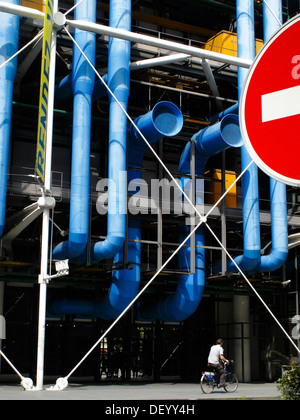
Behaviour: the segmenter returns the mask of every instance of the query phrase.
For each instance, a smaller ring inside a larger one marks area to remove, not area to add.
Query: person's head
[[[223,346],[223,342],[224,343],[223,339],[219,338],[216,343],[218,345]]]

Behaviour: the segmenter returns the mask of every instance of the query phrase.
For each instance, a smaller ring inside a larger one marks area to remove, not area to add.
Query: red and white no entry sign
[[[240,118],[241,130],[245,145],[251,157],[260,168],[270,176],[281,182],[291,185],[300,186],[300,14],[283,26],[265,45],[256,58],[249,72],[240,100]]]

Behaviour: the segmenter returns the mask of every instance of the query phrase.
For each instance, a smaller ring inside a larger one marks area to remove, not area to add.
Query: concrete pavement
[[[172,400],[183,401],[215,400],[246,399],[278,400],[280,396],[275,383],[261,383],[239,384],[238,390],[234,393],[227,393],[223,390],[215,390],[212,394],[208,395],[203,394],[198,383],[175,383],[169,382],[167,383],[111,384],[82,384],[71,383],[64,391],[51,391],[47,390],[39,391],[24,391],[22,387],[16,384],[0,385],[0,400],[87,400],[110,401],[162,401],[165,403]],[[54,384],[45,385],[46,389]]]

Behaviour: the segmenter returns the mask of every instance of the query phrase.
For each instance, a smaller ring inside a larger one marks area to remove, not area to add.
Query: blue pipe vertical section
[[[107,238],[103,241],[97,242],[92,246],[91,253],[91,260],[94,262],[112,258],[120,251],[125,241],[126,227],[127,197],[126,155],[127,117],[114,98],[109,94],[110,105],[108,175],[108,177],[114,184],[114,191],[111,189],[108,193]],[[130,42],[115,38],[110,38],[109,45],[108,84],[114,94],[126,111],[129,97],[130,75],[130,60],[131,46]],[[127,30],[131,30],[131,0],[111,0],[110,5],[110,27]]]
[[[270,271],[274,271],[282,266],[288,255],[288,234],[286,186],[270,177],[270,191],[271,213],[272,250],[270,254],[262,257],[258,269],[259,272]],[[280,29],[282,22],[282,0],[268,0],[268,7],[264,1],[263,6],[264,28],[264,42],[266,42]]]
[[[253,163],[243,176],[243,230],[244,250],[243,255],[236,257],[235,261],[240,268],[246,272],[251,272],[255,270],[260,260],[260,252],[261,248],[260,241],[259,195],[258,178],[258,167]],[[254,0],[237,0],[236,4],[237,18],[237,35],[238,57],[254,60],[255,56],[255,32],[254,9]],[[240,97],[248,73],[248,69],[238,68],[238,92]],[[242,172],[252,160],[249,155],[244,145],[241,149]],[[237,271],[231,260],[228,264],[228,271]]]
[[[129,268],[116,271],[113,276],[110,290],[103,300],[97,303],[95,313],[97,317],[107,320],[111,320],[117,318],[136,296],[138,292],[139,288],[141,272],[141,221],[130,218],[128,222],[128,251],[127,260]],[[123,249],[115,257],[114,262],[115,266],[123,266]]]
[[[91,127],[91,115],[92,97],[95,80],[95,73],[87,61],[78,49],[74,44],[73,53],[72,86],[74,98],[73,103],[73,125],[72,148],[71,186],[70,209],[69,234],[68,241],[63,242],[56,246],[53,252],[53,257],[57,259],[72,258],[78,257],[84,253],[87,244],[89,228],[89,205],[90,171],[90,149]],[[75,29],[75,39],[78,44],[92,63],[95,64],[95,49],[96,35],[90,32]],[[96,18],[96,0],[91,0],[80,3],[75,9],[75,19],[79,19],[91,22],[95,22]],[[76,4],[81,0],[76,0]]]
[[[113,276],[112,285],[108,294],[103,301],[97,305],[97,316],[103,319],[115,319],[126,308],[138,293],[141,271],[141,220],[129,216],[128,225],[128,264],[132,268],[117,271]],[[152,111],[136,119],[135,123],[139,129],[151,144],[155,143],[165,136],[171,137],[179,133],[183,126],[183,118],[181,113],[177,106],[169,102],[160,102],[154,107]],[[142,179],[142,172],[143,160],[145,152],[148,146],[131,124],[129,132],[129,141],[128,168],[136,168],[128,170],[128,183],[136,179]],[[123,265],[123,249],[117,255],[115,259],[115,263]]]
[[[205,285],[205,251],[203,247],[205,244],[205,227],[201,226],[195,234],[195,273],[180,276],[176,291],[173,295],[154,303],[149,304],[142,302],[139,306],[139,315],[140,319],[146,321],[163,320],[169,322],[178,322],[183,321],[190,317],[196,310],[202,298]],[[195,155],[196,167],[196,176],[204,177],[205,167],[209,157],[213,156],[230,147],[241,147],[242,142],[237,115],[226,115],[220,122],[201,131],[193,137],[196,145]],[[182,154],[179,167],[179,172],[183,175],[181,179],[181,185],[184,187],[189,180],[185,175],[190,174],[190,143],[188,143]],[[187,246],[182,248],[179,252],[179,265],[181,269],[188,270],[187,263],[190,259],[190,241],[187,241]],[[182,226],[180,233],[180,240],[183,241],[188,235],[190,231],[189,226]],[[196,197],[196,204],[204,204],[204,190],[202,194]]]
[[[10,61],[10,62],[0,69],[0,237],[2,236],[5,222],[6,201],[7,181],[10,138],[11,119],[13,94],[13,85],[17,68],[17,57]],[[19,27],[19,17],[11,14],[0,12],[1,31],[0,32],[0,64],[4,63],[9,58],[18,51]],[[6,3],[19,5],[21,0],[6,0]]]
[[[139,304],[138,311],[139,320],[144,321],[149,321],[162,320],[166,322],[181,322],[189,318],[197,309],[202,298],[205,285],[205,250],[200,246],[204,246],[205,234],[204,236],[205,227],[201,226],[195,234],[195,243],[196,247],[195,256],[195,273],[179,276],[176,292],[166,298],[154,303],[142,302]],[[186,271],[188,270],[187,263],[190,259],[190,241],[187,241],[186,245],[179,254],[178,258],[179,264],[179,268]],[[183,242],[190,232],[190,227],[184,226],[180,229],[179,240]],[[201,204],[200,199],[197,204]]]

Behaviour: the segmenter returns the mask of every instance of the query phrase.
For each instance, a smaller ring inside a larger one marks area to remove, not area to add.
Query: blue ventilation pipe
[[[236,257],[235,261],[240,268],[245,272],[254,272],[260,260],[260,253],[261,249],[260,240],[259,196],[258,177],[258,167],[253,163],[243,176],[243,230],[244,250],[243,255]],[[254,8],[254,0],[237,0],[236,4],[237,18],[237,35],[238,57],[254,60],[255,56],[255,31]],[[248,70],[240,68],[238,70],[238,87],[239,99],[247,76]],[[242,172],[252,160],[249,155],[244,145],[241,149]],[[228,271],[237,271],[231,260],[228,264]]]
[[[71,96],[72,90],[72,73],[67,76],[56,86],[55,91],[55,105],[66,99],[70,96]],[[99,79],[95,84],[92,98],[92,102],[94,102],[103,97],[108,93],[106,87]],[[103,75],[103,79],[107,84],[107,75]]]
[[[61,315],[69,313],[93,317],[97,317],[108,320],[117,318],[122,311],[127,307],[137,294],[140,282],[141,250],[141,221],[135,218],[129,217],[128,226],[128,265],[131,269],[118,270],[113,274],[112,284],[108,293],[104,299],[93,301],[68,299],[50,300],[47,307],[49,315]],[[167,136],[169,137],[177,135],[181,131],[183,124],[183,118],[181,113],[177,106],[169,102],[161,102],[155,106],[153,110],[147,114],[136,119],[135,123],[139,129],[151,144],[155,143],[163,137]],[[142,179],[142,169],[144,154],[147,148],[146,144],[132,125],[129,131],[129,151],[128,164],[129,168],[135,168],[128,170],[128,181]],[[117,255],[114,261],[116,267],[123,264],[123,249]]]
[[[140,220],[131,220],[129,223],[128,236],[136,242],[128,242],[128,263],[133,269],[118,270],[114,273],[111,286],[107,295],[103,298],[93,299],[78,299],[70,298],[50,299],[47,303],[47,310],[48,316],[62,316],[66,314],[72,314],[86,318],[101,318],[107,320],[116,319],[130,303],[134,298],[137,295],[140,281],[141,243],[140,245],[141,233]],[[115,264],[123,264],[123,256],[121,251],[115,259]]]
[[[83,254],[86,248],[88,238],[89,224],[90,152],[92,95],[95,81],[95,73],[89,64],[74,44],[73,53],[72,86],[74,98],[73,105],[73,126],[72,149],[71,184],[70,207],[69,236],[68,241],[60,243],[56,246],[53,252],[53,257],[56,259],[76,258]],[[75,39],[78,44],[92,63],[95,64],[95,45],[96,39],[95,34],[81,30],[75,29]],[[75,19],[79,19],[91,22],[95,22],[96,16],[96,0],[90,0],[87,2],[83,2],[75,8]],[[76,0],[76,4],[81,0]]]
[[[287,201],[286,186],[270,177],[270,191],[271,213],[271,224],[272,250],[270,254],[263,257],[262,255],[258,269],[259,272],[274,271],[281,267],[284,263],[288,255],[288,233],[287,210]],[[274,33],[280,29],[282,21],[282,0],[268,0],[268,8],[265,2],[263,4],[264,30],[264,42],[267,42],[271,38]]]
[[[119,270],[114,274],[111,287],[108,294],[103,301],[97,305],[97,316],[106,319],[114,319],[127,307],[137,294],[140,281],[141,253],[141,221],[135,218],[129,216],[128,225],[128,265],[132,269]],[[166,136],[170,137],[174,136],[180,132],[183,126],[183,118],[181,113],[177,106],[169,102],[161,102],[156,105],[152,111],[136,119],[135,123],[139,129],[151,144],[158,142],[161,138]],[[142,179],[142,168],[144,155],[148,146],[138,133],[135,128],[131,125],[129,132],[129,142],[128,167],[133,169],[128,169],[128,184],[133,180]],[[116,264],[123,264],[123,249],[118,254],[115,259]]]
[[[5,220],[7,181],[9,155],[10,134],[12,107],[13,93],[13,85],[17,69],[17,57],[10,61],[10,62],[0,69],[0,238],[3,234]],[[0,65],[17,52],[18,48],[19,30],[19,22],[20,18],[16,15],[0,12],[1,29],[0,34]],[[19,5],[21,0],[6,0],[6,3]]]
[[[151,303],[141,302],[138,309],[140,319],[146,321],[163,320],[169,322],[178,322],[183,321],[190,317],[196,310],[202,298],[203,292],[205,285],[205,251],[203,247],[205,244],[204,226],[201,226],[195,234],[195,265],[196,269],[194,274],[188,274],[180,277],[175,294],[159,301],[156,303]],[[200,177],[204,177],[205,167],[209,157],[213,156],[230,147],[241,147],[242,142],[237,115],[226,115],[220,122],[201,131],[193,137],[196,145],[196,153],[195,157],[196,165],[196,175]],[[190,174],[190,143],[188,143],[181,157],[179,168],[179,172],[183,175],[180,184],[184,186],[190,180],[185,176]],[[187,269],[187,261],[190,261],[190,256],[191,248],[188,246],[182,248],[179,253],[179,266],[183,269]],[[182,226],[179,239],[182,241],[188,236],[190,229],[186,226]],[[196,198],[196,204],[204,204],[204,190],[202,194]],[[187,246],[191,243],[187,242]]]
[[[107,259],[114,258],[123,246],[125,240],[126,228],[127,195],[126,156],[127,117],[114,98],[109,94],[110,105],[108,175],[109,180],[115,184],[114,193],[109,190],[108,195],[107,238],[92,245],[91,252],[91,260],[95,263]],[[115,38],[110,38],[109,44],[108,85],[125,110],[127,110],[127,105],[129,97],[130,73],[130,60],[131,46],[130,42]],[[111,0],[110,5],[110,26],[119,29],[131,30],[131,0]]]
[[[253,273],[269,271],[274,271],[281,267],[287,258],[288,252],[288,228],[287,217],[286,186],[270,178],[271,225],[272,243],[272,252],[268,255],[260,257],[261,252],[259,220],[258,170],[254,162],[243,178],[243,210],[244,232],[244,255],[235,258],[235,261],[244,272]],[[253,12],[254,8],[253,1],[237,0],[237,16],[238,48],[239,56],[245,58],[254,58],[255,55],[254,16]],[[282,22],[282,4],[281,0],[272,0],[268,2],[268,6],[264,3],[263,13],[264,15],[264,37],[265,43],[280,27],[278,20]],[[247,75],[247,70],[240,68],[238,76],[239,88],[239,94],[241,94]],[[242,149],[242,170],[252,161],[247,152],[245,146]],[[236,268],[232,262],[228,263],[228,271],[236,272]]]

